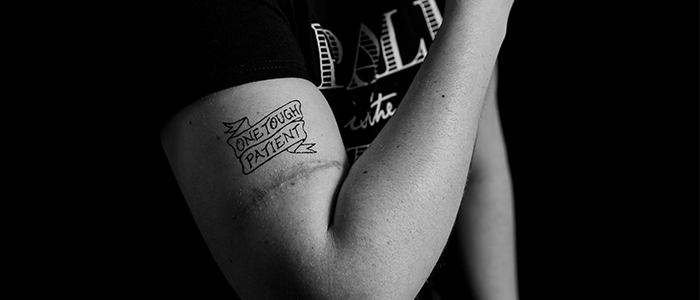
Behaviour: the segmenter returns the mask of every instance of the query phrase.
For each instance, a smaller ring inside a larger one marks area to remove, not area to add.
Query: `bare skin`
[[[173,116],[162,133],[161,141],[185,198],[212,253],[229,282],[243,299],[413,299],[430,273],[445,245],[461,203],[484,102],[500,45],[504,37],[511,1],[448,1],[442,26],[400,107],[364,154],[350,168],[336,123],[323,95],[308,81],[292,78],[259,81],[230,88],[200,99]],[[298,101],[300,113],[278,119],[279,124],[265,123],[264,118],[284,109],[291,101]],[[264,124],[257,132],[247,131],[247,140],[237,141],[237,121],[248,119],[245,130]],[[286,125],[294,123],[298,127],[278,127],[284,119]]]

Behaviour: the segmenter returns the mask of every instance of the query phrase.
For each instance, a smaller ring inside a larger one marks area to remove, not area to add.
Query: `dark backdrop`
[[[597,2],[549,1],[515,1],[500,58],[499,101],[513,179],[516,218],[518,275],[521,299],[628,299],[634,297],[670,299],[697,299],[698,287],[698,39],[697,2],[693,7],[679,8],[657,3],[626,5]],[[74,244],[76,249],[63,267],[79,270],[82,293],[209,299],[222,298],[234,294],[207,249],[173,177],[159,143],[154,118],[158,107],[152,104],[177,95],[169,94],[168,86],[186,84],[176,74],[181,71],[180,58],[184,50],[177,48],[178,12],[170,4],[128,7],[126,14],[115,17],[117,34],[102,59],[121,73],[118,77],[110,72],[108,89],[115,99],[107,107],[108,120],[103,119],[93,136],[101,141],[77,155],[88,159],[89,171],[81,183],[88,189],[85,221],[80,221]]]

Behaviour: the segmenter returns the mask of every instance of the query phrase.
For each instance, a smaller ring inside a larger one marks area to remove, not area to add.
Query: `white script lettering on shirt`
[[[389,118],[396,112],[391,102],[386,102],[385,108],[382,108],[382,102],[391,98],[395,97],[398,93],[392,93],[385,96],[379,93],[375,100],[373,92],[370,97],[370,108],[374,108],[374,110],[367,111],[366,116],[362,119],[358,120],[357,116],[353,116],[348,123],[345,124],[343,128],[348,127],[354,131],[361,129],[365,129],[369,126],[373,126],[381,121]]]

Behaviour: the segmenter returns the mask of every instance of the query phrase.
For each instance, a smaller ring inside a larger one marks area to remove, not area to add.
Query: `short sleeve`
[[[184,5],[182,14],[184,18],[182,32],[178,33],[181,46],[186,49],[177,49],[178,57],[172,63],[181,65],[182,69],[177,71],[179,75],[185,77],[177,80],[178,84],[174,88],[183,91],[179,95],[188,99],[178,101],[192,102],[206,95],[228,88],[247,83],[261,80],[286,77],[295,77],[309,79],[304,58],[289,22],[278,2],[274,0],[228,0],[224,1],[191,1]],[[188,103],[178,103],[179,108]]]

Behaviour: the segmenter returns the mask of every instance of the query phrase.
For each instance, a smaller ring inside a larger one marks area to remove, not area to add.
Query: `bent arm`
[[[298,297],[305,299],[363,298],[372,299],[408,299],[414,297],[429,274],[445,244],[456,215],[464,188],[483,100],[504,34],[510,1],[462,1],[449,4],[441,29],[400,107],[363,156],[350,169],[335,120],[323,96],[310,82],[291,78],[256,82],[235,87],[207,96],[179,112],[165,127],[161,140],[184,196],[212,253],[227,279],[244,299],[268,299]]]
[[[372,280],[385,277],[388,283],[400,283],[401,290],[406,291],[399,299],[417,293],[433,267],[445,245],[456,216],[465,185],[483,102],[501,41],[505,32],[505,10],[499,10],[500,2],[471,2],[455,3],[445,9],[448,13],[426,59],[396,113],[368,149],[352,167],[339,194],[332,231],[342,248],[352,248],[358,259],[352,261],[375,260],[381,261],[385,269],[370,269],[371,276],[360,276],[363,272],[352,272],[358,275],[357,280]]]

